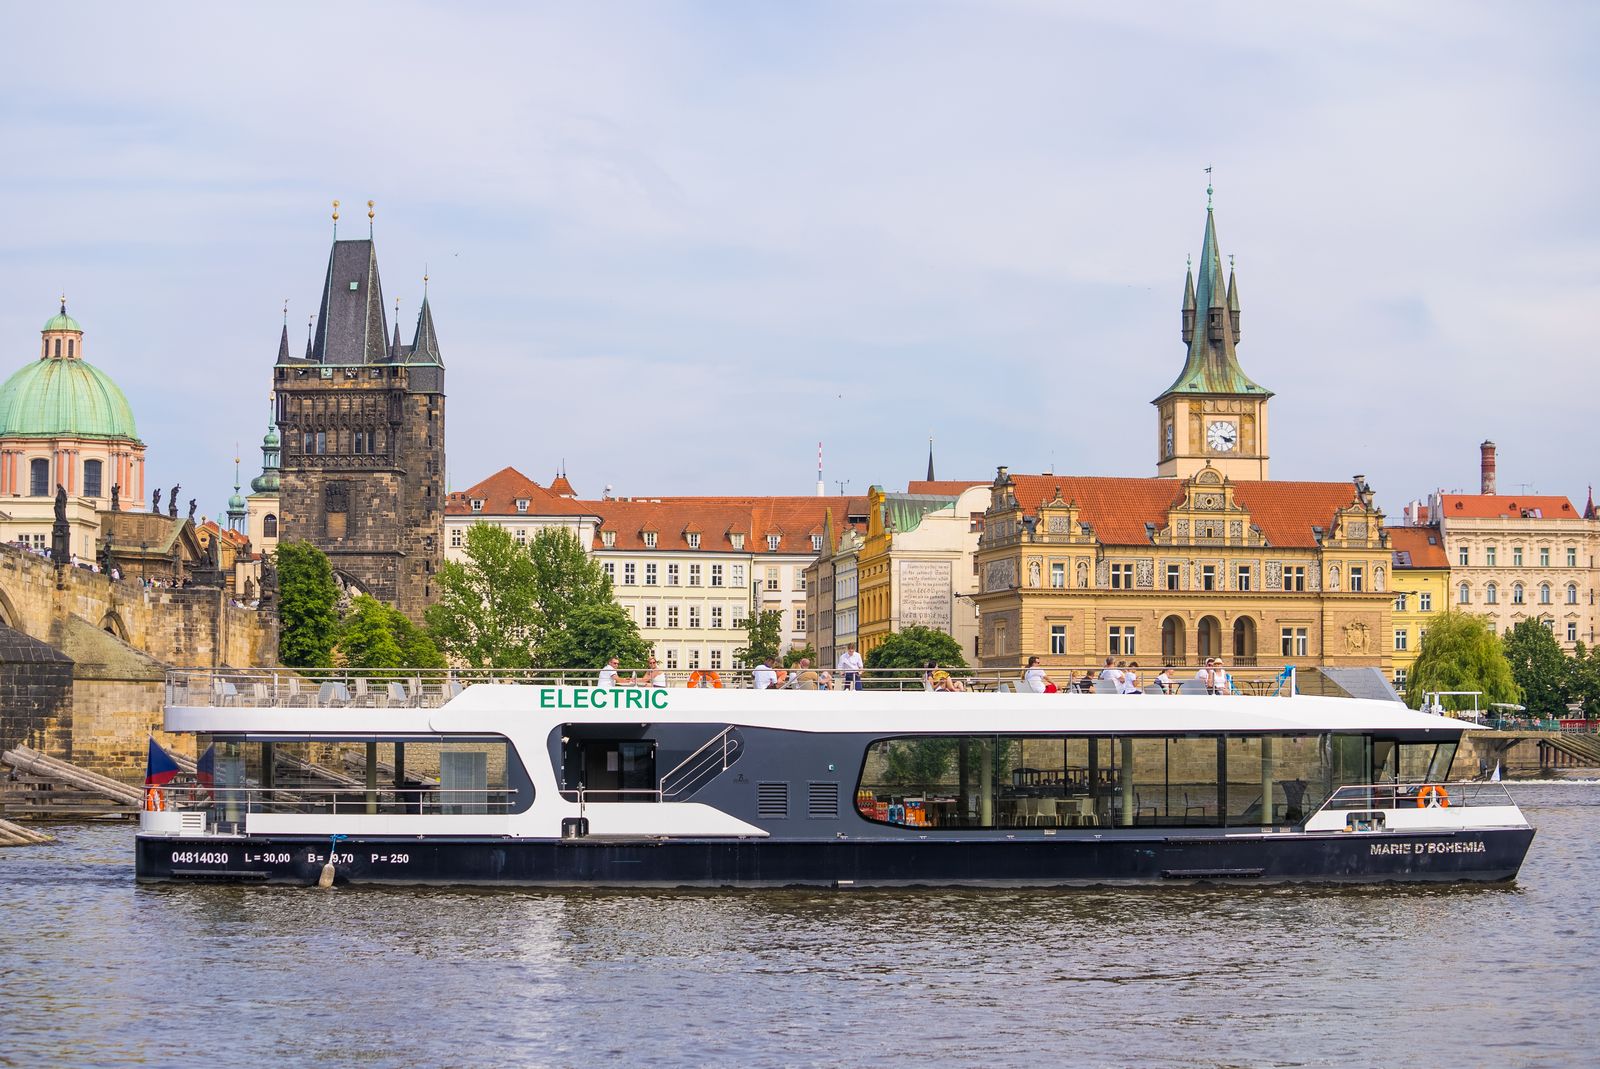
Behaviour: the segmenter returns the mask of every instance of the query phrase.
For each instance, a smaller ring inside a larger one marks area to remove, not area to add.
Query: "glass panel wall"
[[[215,742],[215,782],[211,801],[219,807],[218,820],[239,821],[245,811],[268,812],[425,814],[487,814],[525,811],[532,803],[532,785],[514,750],[505,738],[328,739],[263,742],[217,736]]]
[[[1359,736],[1225,737],[1198,734],[1160,737],[1006,736],[911,737],[880,740],[869,745],[856,795],[858,813],[872,822],[930,828],[1141,827],[1221,827],[1300,823],[1316,810],[1338,784],[1367,782],[1349,771],[1366,763],[1366,740]]]

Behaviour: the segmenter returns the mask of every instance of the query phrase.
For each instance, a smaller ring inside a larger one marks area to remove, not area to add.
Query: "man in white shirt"
[[[1100,675],[1100,679],[1111,683],[1117,693],[1122,693],[1124,686],[1124,673],[1115,667],[1114,658],[1106,657],[1103,671]]]
[[[839,656],[837,667],[843,675],[843,687],[847,690],[860,690],[863,667],[863,660],[854,643],[847,645],[846,651]]]
[[[1044,669],[1039,664],[1040,658],[1036,655],[1030,656],[1024,676],[1024,684],[1026,689],[1033,693],[1042,694],[1046,692],[1046,678]]]
[[[762,659],[753,671],[752,678],[754,689],[763,690],[775,687],[777,680],[776,673],[767,663],[767,659]]]
[[[607,689],[614,688],[617,684],[619,658],[614,655],[600,671],[596,686],[601,689]]]

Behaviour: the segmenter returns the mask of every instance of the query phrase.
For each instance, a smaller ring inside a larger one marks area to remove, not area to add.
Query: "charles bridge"
[[[0,696],[0,751],[22,744],[122,779],[135,780],[143,776],[147,735],[153,734],[169,747],[192,756],[193,737],[167,736],[161,731],[165,671],[170,667],[217,668],[276,664],[277,622],[274,611],[234,605],[225,586],[148,587],[135,578],[116,578],[81,567],[64,566],[14,545],[0,545]]]

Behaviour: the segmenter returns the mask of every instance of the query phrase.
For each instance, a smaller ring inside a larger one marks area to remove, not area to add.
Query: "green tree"
[[[1504,653],[1511,669],[1512,676],[1523,695],[1522,702],[1530,713],[1542,718],[1562,716],[1565,712],[1566,691],[1572,681],[1566,657],[1550,630],[1541,621],[1527,619],[1517,622],[1503,638]]]
[[[1565,668],[1567,701],[1579,704],[1585,718],[1600,718],[1600,647],[1587,647],[1579,641],[1572,657],[1568,659]]]
[[[349,611],[341,622],[336,648],[345,667],[373,671],[395,669],[402,674],[407,670],[444,668],[445,659],[426,632],[412,623],[403,613],[366,595],[357,595],[353,600]]]
[[[563,626],[551,633],[541,649],[542,666],[597,670],[613,656],[618,657],[624,669],[644,668],[651,647],[639,634],[636,624],[623,607],[611,600],[601,603],[580,604],[567,611]]]
[[[763,663],[772,666],[778,657],[781,643],[782,610],[762,610],[747,619],[747,645],[736,649],[735,657],[746,666],[753,666]]]
[[[1447,612],[1435,617],[1431,623],[1407,681],[1406,703],[1420,709],[1425,693],[1436,691],[1480,691],[1485,703],[1516,703],[1520,694],[1501,642],[1483,617],[1467,613]]]
[[[299,668],[325,668],[331,665],[331,651],[339,624],[337,609],[338,589],[329,559],[317,548],[303,541],[280,542],[275,552],[275,566],[278,574],[280,639],[279,658],[284,665]]]
[[[426,614],[429,632],[441,649],[474,667],[511,668],[591,668],[587,658],[609,640],[623,643],[611,653],[631,657],[633,650],[645,647],[630,619],[623,629],[616,614],[627,615],[615,602],[611,581],[571,531],[561,528],[544,528],[526,546],[516,543],[504,527],[477,523],[466,530],[463,562],[447,562],[439,573],[440,599]],[[575,655],[585,658],[581,663],[564,660]],[[572,634],[573,627],[589,628],[588,632]],[[581,611],[609,609],[616,613]]]
[[[462,562],[445,561],[438,574],[439,600],[424,613],[429,633],[438,647],[473,668],[526,668],[535,666],[534,649],[541,632],[540,609],[535,600],[535,563],[524,547],[515,543],[509,531],[496,525],[474,524],[466,530]]]
[[[912,625],[890,635],[866,654],[864,662],[870,684],[872,671],[901,670],[888,674],[879,685],[899,687],[910,674],[907,670],[922,669],[930,660],[943,669],[959,672],[967,667],[959,644],[947,633],[934,629]]]
[[[790,650],[782,655],[782,664],[784,668],[794,667],[802,659],[808,659],[815,668],[818,664],[818,655],[816,649],[808,643],[806,646]]]

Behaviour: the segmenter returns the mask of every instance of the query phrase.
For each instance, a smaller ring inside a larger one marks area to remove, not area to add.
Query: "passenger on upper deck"
[[[1023,677],[1025,688],[1032,693],[1045,693],[1047,681],[1045,671],[1040,665],[1040,659],[1037,655],[1029,656],[1026,670]]]
[[[614,688],[617,684],[617,680],[619,661],[619,657],[613,656],[600,671],[596,686],[602,689]]]
[[[1117,693],[1121,693],[1124,685],[1124,673],[1116,665],[1113,657],[1106,657],[1104,667],[1099,678],[1103,681],[1110,683]]]
[[[777,674],[767,663],[768,658],[762,658],[752,673],[752,684],[755,690],[764,690],[774,687],[777,682]]]

